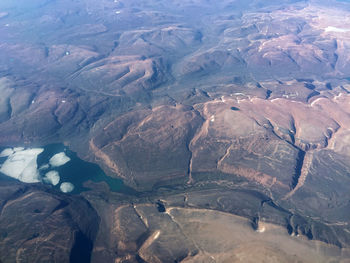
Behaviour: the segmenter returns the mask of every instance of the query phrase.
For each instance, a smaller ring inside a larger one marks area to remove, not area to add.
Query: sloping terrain
[[[87,201],[79,197],[67,196],[56,193],[46,187],[30,186],[12,180],[4,179],[4,175],[1,175],[0,218],[0,234],[1,238],[0,243],[0,262],[90,262],[92,248],[99,226],[99,218],[97,214]]]
[[[50,0],[18,1],[2,0],[0,6],[0,146],[20,146],[33,147],[62,142],[83,159],[99,164],[108,176],[122,179],[125,184],[136,191],[129,194],[111,192],[107,183],[85,182],[89,190],[80,194],[91,203],[102,222],[96,236],[81,226],[81,233],[89,232],[92,262],[254,262],[261,259],[270,262],[329,262],[349,259],[350,237],[349,187],[350,183],[350,63],[350,5],[345,1],[273,1],[209,1],[198,0],[158,1],[148,0],[56,1]],[[25,233],[32,233],[30,222],[38,215],[26,209],[42,205],[42,200],[47,200],[47,215],[39,220],[46,232],[53,232],[47,238],[59,239],[60,234],[52,225],[66,226],[62,256],[68,259],[75,241],[72,236],[86,219],[94,225],[98,220],[92,208],[78,197],[61,194],[36,186],[20,186],[1,181],[0,187],[25,189],[13,201],[11,195],[4,194],[3,198],[11,214],[25,207],[23,221],[11,221],[3,208],[0,218],[3,231],[23,224],[23,232],[0,236],[3,249],[0,253],[1,260],[11,254],[8,258],[23,262],[20,253],[34,257],[36,249],[53,249],[44,245],[32,248]],[[73,207],[55,210],[57,199],[75,203],[75,198],[84,204],[75,209],[87,217],[80,220]],[[74,214],[68,219],[60,214],[65,209]],[[30,247],[21,247],[22,242]]]

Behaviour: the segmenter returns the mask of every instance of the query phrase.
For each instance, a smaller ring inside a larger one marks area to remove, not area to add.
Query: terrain
[[[260,262],[348,262],[350,258],[350,139],[350,5],[345,1],[272,1],[216,1],[207,0],[157,1],[147,0],[57,1],[49,0],[17,1],[3,0],[0,5],[0,143],[2,147],[41,147],[54,143],[62,143],[84,160],[99,165],[108,176],[121,179],[132,192],[112,192],[106,182],[85,181],[88,190],[78,195],[63,194],[47,186],[2,180],[0,185],[12,193],[23,189],[20,195],[4,194],[0,201],[14,203],[11,214],[23,207],[39,207],[45,198],[49,207],[44,221],[28,210],[28,216],[13,222],[26,231],[34,220],[41,221],[46,233],[56,224],[66,227],[63,249],[56,262],[78,262],[70,257],[76,231],[87,237],[92,246],[83,262]],[[14,259],[19,252],[38,253],[27,244],[44,240],[39,236],[29,237],[15,233],[0,236],[0,260]],[[70,204],[69,213],[73,213],[69,220],[54,216],[68,208],[55,210],[58,201]],[[0,229],[12,228],[6,213],[0,212]],[[39,252],[43,261],[49,252]],[[10,250],[15,241],[22,243]],[[17,257],[17,262],[24,262],[25,258]],[[58,240],[54,229],[51,237]],[[37,245],[50,250],[46,245]]]
[[[46,187],[29,185],[6,179],[1,175],[1,187],[0,206],[1,210],[0,221],[0,226],[1,246],[0,253],[2,262],[86,262],[90,260],[94,240],[96,236],[100,220],[96,212],[87,201],[80,197],[76,196],[66,196],[52,191]]]

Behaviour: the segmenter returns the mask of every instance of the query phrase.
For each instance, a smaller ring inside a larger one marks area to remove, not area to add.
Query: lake
[[[111,191],[124,193],[127,194],[135,194],[134,190],[126,186],[121,179],[117,179],[106,175],[102,169],[96,164],[84,161],[78,157],[76,153],[72,151],[67,147],[62,144],[52,144],[42,147],[43,151],[37,155],[37,166],[35,169],[41,179],[42,183],[49,184],[55,189],[60,190],[61,183],[66,182],[72,184],[75,188],[69,193],[76,194],[80,194],[81,192],[89,190],[89,188],[84,187],[84,183],[88,181],[97,182],[106,182],[108,185]],[[56,166],[50,165],[50,159],[58,153],[63,153],[71,159],[67,162],[60,166]],[[54,171],[58,172],[60,178],[58,185],[53,185],[45,181],[45,176],[49,171]],[[3,165],[9,157],[0,157],[0,164]],[[0,153],[5,149],[11,149],[11,147],[0,147]],[[21,157],[17,157],[17,159],[21,159]],[[14,169],[17,167],[13,165]],[[26,150],[31,148],[25,148]],[[32,172],[33,169],[29,170]]]

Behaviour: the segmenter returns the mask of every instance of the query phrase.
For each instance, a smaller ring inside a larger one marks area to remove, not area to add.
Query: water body
[[[58,171],[60,178],[60,182],[56,185],[51,186],[59,191],[61,183],[68,182],[74,185],[74,190],[70,193],[75,194],[90,190],[88,188],[84,187],[83,184],[88,181],[97,182],[106,182],[108,185],[111,191],[124,193],[127,194],[135,194],[134,190],[126,186],[121,180],[107,176],[100,167],[96,164],[84,161],[78,157],[76,153],[72,151],[67,147],[62,144],[53,144],[42,147],[45,150],[37,156],[37,164],[38,168],[42,167],[39,171],[41,177],[44,177],[47,172],[54,171]],[[70,158],[70,161],[59,167],[54,167],[49,165],[49,161],[54,155],[63,152]],[[0,166],[6,161],[7,157],[0,157]],[[1,152],[5,149],[11,147],[1,147],[0,152]],[[45,184],[50,184],[48,183],[42,182]]]

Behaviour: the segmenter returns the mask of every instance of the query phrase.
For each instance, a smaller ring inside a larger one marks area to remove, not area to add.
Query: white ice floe
[[[60,186],[60,190],[64,193],[68,193],[73,191],[74,189],[74,185],[68,182],[63,182]]]
[[[331,26],[327,26],[329,27],[325,28],[325,32],[331,32],[342,33],[349,32],[350,30],[350,29],[340,28],[335,27]]]
[[[9,156],[14,153],[14,150],[11,148],[6,148],[8,149],[4,149],[0,154],[0,157],[5,157]]]
[[[24,147],[17,147],[13,148],[14,152],[23,151],[24,149]]]
[[[49,160],[50,165],[54,167],[58,167],[63,165],[70,161],[70,158],[63,152],[56,154]]]
[[[56,171],[48,171],[50,172],[46,173],[44,178],[43,179],[44,182],[51,184],[55,186],[59,183],[60,179],[59,173]]]
[[[26,149],[22,148],[14,148],[12,154],[8,155],[8,157],[1,167],[0,172],[6,175],[19,180],[26,183],[32,183],[41,182],[39,172],[37,168],[37,156],[45,150],[41,148]]]
[[[44,164],[40,166],[39,170],[45,170],[49,168],[51,166],[48,164]]]

